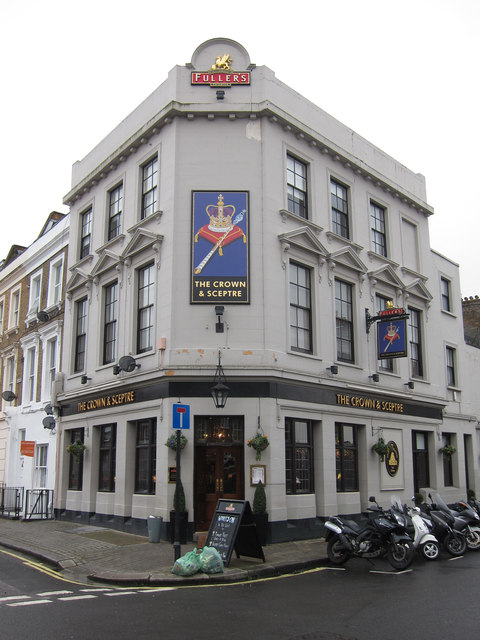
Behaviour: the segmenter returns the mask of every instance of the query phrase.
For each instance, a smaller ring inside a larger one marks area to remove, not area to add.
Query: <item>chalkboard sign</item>
[[[220,499],[217,504],[207,537],[206,546],[215,547],[221,556],[225,566],[229,565],[233,549],[235,550],[237,557],[244,556],[259,558],[265,561],[262,547],[260,542],[250,506],[248,501]]]

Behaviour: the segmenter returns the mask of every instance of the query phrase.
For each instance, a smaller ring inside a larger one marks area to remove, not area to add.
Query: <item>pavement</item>
[[[53,568],[67,579],[82,583],[107,583],[119,586],[179,586],[199,584],[223,584],[253,580],[300,572],[327,564],[326,544],[323,538],[271,544],[263,547],[265,562],[260,559],[243,556],[238,559],[234,551],[228,567],[222,573],[209,575],[200,572],[188,577],[181,577],[171,573],[175,558],[174,546],[166,541],[150,542],[148,537],[130,534],[107,528],[56,520],[14,520],[0,517],[0,546],[32,557]],[[195,548],[200,549],[201,539],[197,543],[193,542],[181,546],[180,552],[181,556]]]

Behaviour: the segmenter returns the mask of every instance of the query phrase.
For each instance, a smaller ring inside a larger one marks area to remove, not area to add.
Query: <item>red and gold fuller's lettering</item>
[[[250,85],[250,72],[230,72],[192,72],[191,77],[191,84],[196,85],[224,86],[239,85]]]

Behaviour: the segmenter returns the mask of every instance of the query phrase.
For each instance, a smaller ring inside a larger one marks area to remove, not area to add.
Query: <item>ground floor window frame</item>
[[[309,420],[287,417],[285,420],[285,482],[287,495],[309,494],[314,493],[314,470],[313,447],[313,421]]]
[[[336,481],[337,493],[358,492],[359,486],[358,441],[358,425],[343,423],[335,423],[335,446],[336,468]]]
[[[69,471],[69,479],[68,486],[69,490],[83,491],[83,455],[79,456],[74,456],[71,452],[70,456]],[[78,441],[84,444],[84,427],[70,430],[70,445]]]

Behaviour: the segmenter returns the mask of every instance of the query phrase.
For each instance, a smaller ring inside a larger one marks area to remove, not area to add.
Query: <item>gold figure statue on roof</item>
[[[228,53],[221,56],[217,56],[214,64],[211,68],[212,71],[217,71],[221,70],[225,71],[229,71],[231,67],[232,60]]]

